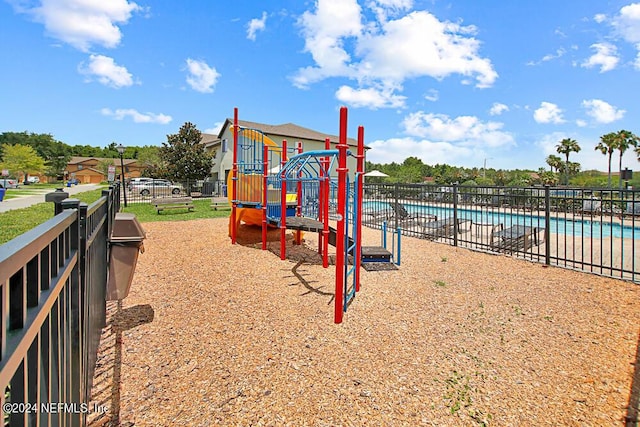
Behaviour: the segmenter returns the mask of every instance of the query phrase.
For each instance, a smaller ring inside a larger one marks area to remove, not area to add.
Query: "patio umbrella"
[[[364,174],[364,176],[369,177],[388,177],[390,176],[378,170],[374,170],[370,172]]]

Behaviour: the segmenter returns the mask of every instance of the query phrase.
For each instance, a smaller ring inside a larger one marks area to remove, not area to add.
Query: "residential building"
[[[338,142],[338,136],[326,134],[290,123],[278,125],[272,125],[254,122],[239,120],[240,127],[258,130],[275,142],[280,145],[284,139],[293,148],[297,142],[302,142],[303,151],[325,150],[325,139],[330,137],[330,148],[335,149]],[[218,135],[204,134],[202,140],[207,150],[214,153],[212,172],[213,180],[226,180],[233,167],[233,120],[228,118],[223,125]],[[347,164],[352,179],[356,170],[356,157],[349,157]],[[348,138],[349,151],[355,156],[357,148],[357,140],[353,138]]]
[[[107,164],[113,164],[116,169],[115,176],[119,178],[121,171],[121,163],[119,158],[78,157],[72,157],[69,161],[65,173],[65,180],[72,179],[76,179],[81,183],[87,183],[96,184],[102,182],[107,181],[108,177]],[[139,165],[136,159],[123,159],[124,169],[124,175],[125,179],[140,177],[144,167]]]

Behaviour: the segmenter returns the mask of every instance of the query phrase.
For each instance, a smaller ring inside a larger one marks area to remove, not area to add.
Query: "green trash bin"
[[[122,300],[128,296],[137,263],[138,255],[144,252],[143,240],[146,238],[146,234],[140,223],[134,214],[128,213],[117,213],[115,217],[112,233],[110,240],[110,248],[109,275],[107,286],[107,300]]]

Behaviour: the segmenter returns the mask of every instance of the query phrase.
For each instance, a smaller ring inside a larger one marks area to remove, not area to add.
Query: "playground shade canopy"
[[[378,170],[373,170],[373,171],[365,173],[364,176],[367,177],[388,177],[390,176]]]

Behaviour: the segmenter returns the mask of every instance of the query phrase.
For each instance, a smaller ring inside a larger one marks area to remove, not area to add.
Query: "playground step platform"
[[[366,271],[374,272],[375,271],[390,271],[399,269],[397,265],[393,263],[389,262],[363,262],[361,266]]]
[[[384,262],[391,263],[392,253],[383,247],[373,246],[362,246],[361,251],[361,259],[363,263]]]
[[[305,217],[286,217],[286,229],[292,229],[313,232],[321,232],[324,227],[323,223],[314,219]]]

